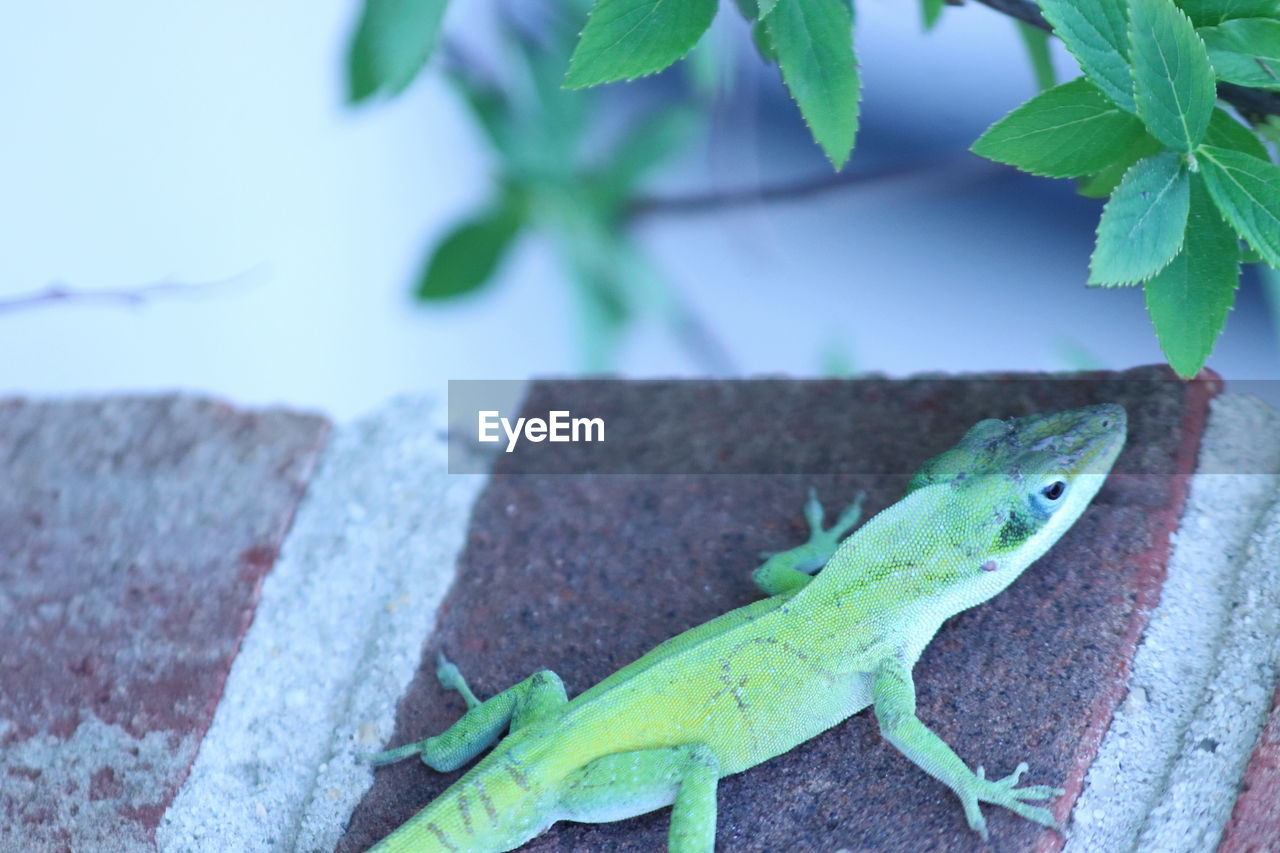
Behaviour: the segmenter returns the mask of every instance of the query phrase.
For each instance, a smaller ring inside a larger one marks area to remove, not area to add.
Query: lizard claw
[[[1015,788],[1021,776],[1030,769],[1025,761],[1017,766],[1012,774],[1001,779],[993,780],[986,779],[984,767],[979,766],[975,772],[976,796],[977,800],[1002,806],[1025,818],[1050,828],[1059,829],[1056,820],[1048,808],[1026,804],[1025,800],[1043,800],[1062,795],[1063,789],[1045,785],[1037,785]],[[970,827],[978,830],[971,818]]]

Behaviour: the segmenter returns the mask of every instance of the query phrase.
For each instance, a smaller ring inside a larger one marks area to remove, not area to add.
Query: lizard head
[[[1008,420],[983,420],[971,428],[958,445],[927,462],[913,478],[908,492],[927,486],[948,484],[962,504],[982,513],[971,521],[986,530],[983,567],[987,572],[1007,567],[1020,571],[1044,553],[1081,514],[1098,491],[1123,446],[1127,423],[1125,410],[1117,404],[1101,404],[1073,410]]]
[[[916,627],[907,633],[901,653],[912,662],[944,619],[998,594],[1044,553],[1077,520],[1098,491],[1123,447],[1127,425],[1126,413],[1120,405],[1108,404],[1008,420],[985,420],[974,425],[957,445],[925,463],[912,479],[907,495],[849,537],[806,591],[833,588],[835,602],[861,601],[860,618],[883,612],[913,611],[904,618]]]

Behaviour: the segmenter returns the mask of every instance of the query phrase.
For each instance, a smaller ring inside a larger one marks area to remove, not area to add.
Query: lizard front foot
[[[1059,828],[1054,817],[1048,808],[1029,805],[1023,800],[1043,800],[1062,795],[1065,789],[1044,785],[1016,787],[1018,780],[1028,769],[1027,763],[1022,761],[1011,775],[998,780],[988,780],[985,776],[985,769],[979,765],[973,782],[972,797],[961,796],[969,826],[979,833],[985,841],[988,837],[985,821],[978,807],[978,801],[990,803],[1004,807],[1027,819],[1055,830]]]
[[[793,567],[803,571],[814,571],[822,566],[839,545],[841,541],[861,519],[862,506],[866,496],[865,491],[859,491],[853,500],[841,513],[830,528],[823,528],[825,510],[814,489],[810,487],[804,509],[804,515],[810,534],[806,544],[781,552],[762,552],[761,557],[766,560],[776,556],[790,555],[795,564]]]

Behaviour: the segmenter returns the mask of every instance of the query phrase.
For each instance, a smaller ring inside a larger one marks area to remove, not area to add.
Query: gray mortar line
[[[1265,517],[1270,527],[1268,547],[1276,548],[1280,450],[1280,414],[1259,400],[1242,395],[1223,395],[1214,401],[1199,460],[1190,491],[1159,602],[1136,653],[1130,675],[1128,695],[1117,711],[1086,778],[1086,786],[1073,811],[1065,852],[1212,849],[1229,815],[1242,770],[1262,726],[1275,679],[1275,614],[1280,605],[1280,559],[1265,567],[1249,556],[1260,545],[1254,534]]]
[[[278,562],[264,582],[261,600],[187,781],[162,820],[156,838],[161,851],[332,851],[353,809],[372,782],[372,767],[354,761],[354,752],[378,749],[393,731],[397,703],[418,668],[422,644],[434,626],[436,610],[453,577],[474,502],[485,477],[447,474],[444,408],[422,399],[403,399],[336,431],[300,506]]]
[[[1217,847],[1235,801],[1244,769],[1264,726],[1280,668],[1280,501],[1273,503],[1245,549],[1245,561],[1232,595],[1230,619],[1219,643],[1216,672],[1194,719],[1183,734],[1181,748],[1165,796],[1149,817],[1138,845],[1142,850],[1211,850]]]

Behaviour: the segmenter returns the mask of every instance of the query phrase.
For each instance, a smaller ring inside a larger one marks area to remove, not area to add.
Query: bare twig
[[[1280,115],[1280,93],[1259,89],[1250,88],[1221,82],[1218,86],[1218,97],[1232,104],[1245,118],[1254,118],[1270,115]],[[1001,13],[1042,29],[1053,31],[1034,0],[976,0]]]
[[[137,306],[156,296],[207,290],[245,279],[259,268],[255,268],[223,279],[194,282],[184,282],[167,279],[131,287],[104,289],[78,289],[59,281],[52,282],[40,290],[16,296],[0,298],[0,313],[13,312],[67,302],[84,303],[93,302]]]
[[[866,185],[918,173],[922,170],[918,164],[889,166],[872,172],[850,172],[816,177],[786,184],[681,195],[640,197],[634,200],[628,211],[628,216],[636,218],[656,214],[694,214],[736,206],[770,202],[798,200],[857,185]]]
[[[1034,0],[977,0],[981,3],[1001,13],[1031,25],[1048,31],[1052,29]]]
[[[967,166],[974,158],[966,157],[928,163],[915,162],[886,165],[876,169],[817,176],[791,183],[680,195],[640,197],[634,200],[627,212],[629,218],[638,218],[658,214],[697,214],[731,207],[773,202],[795,201],[855,186],[864,186],[928,174],[938,176],[952,174]]]

